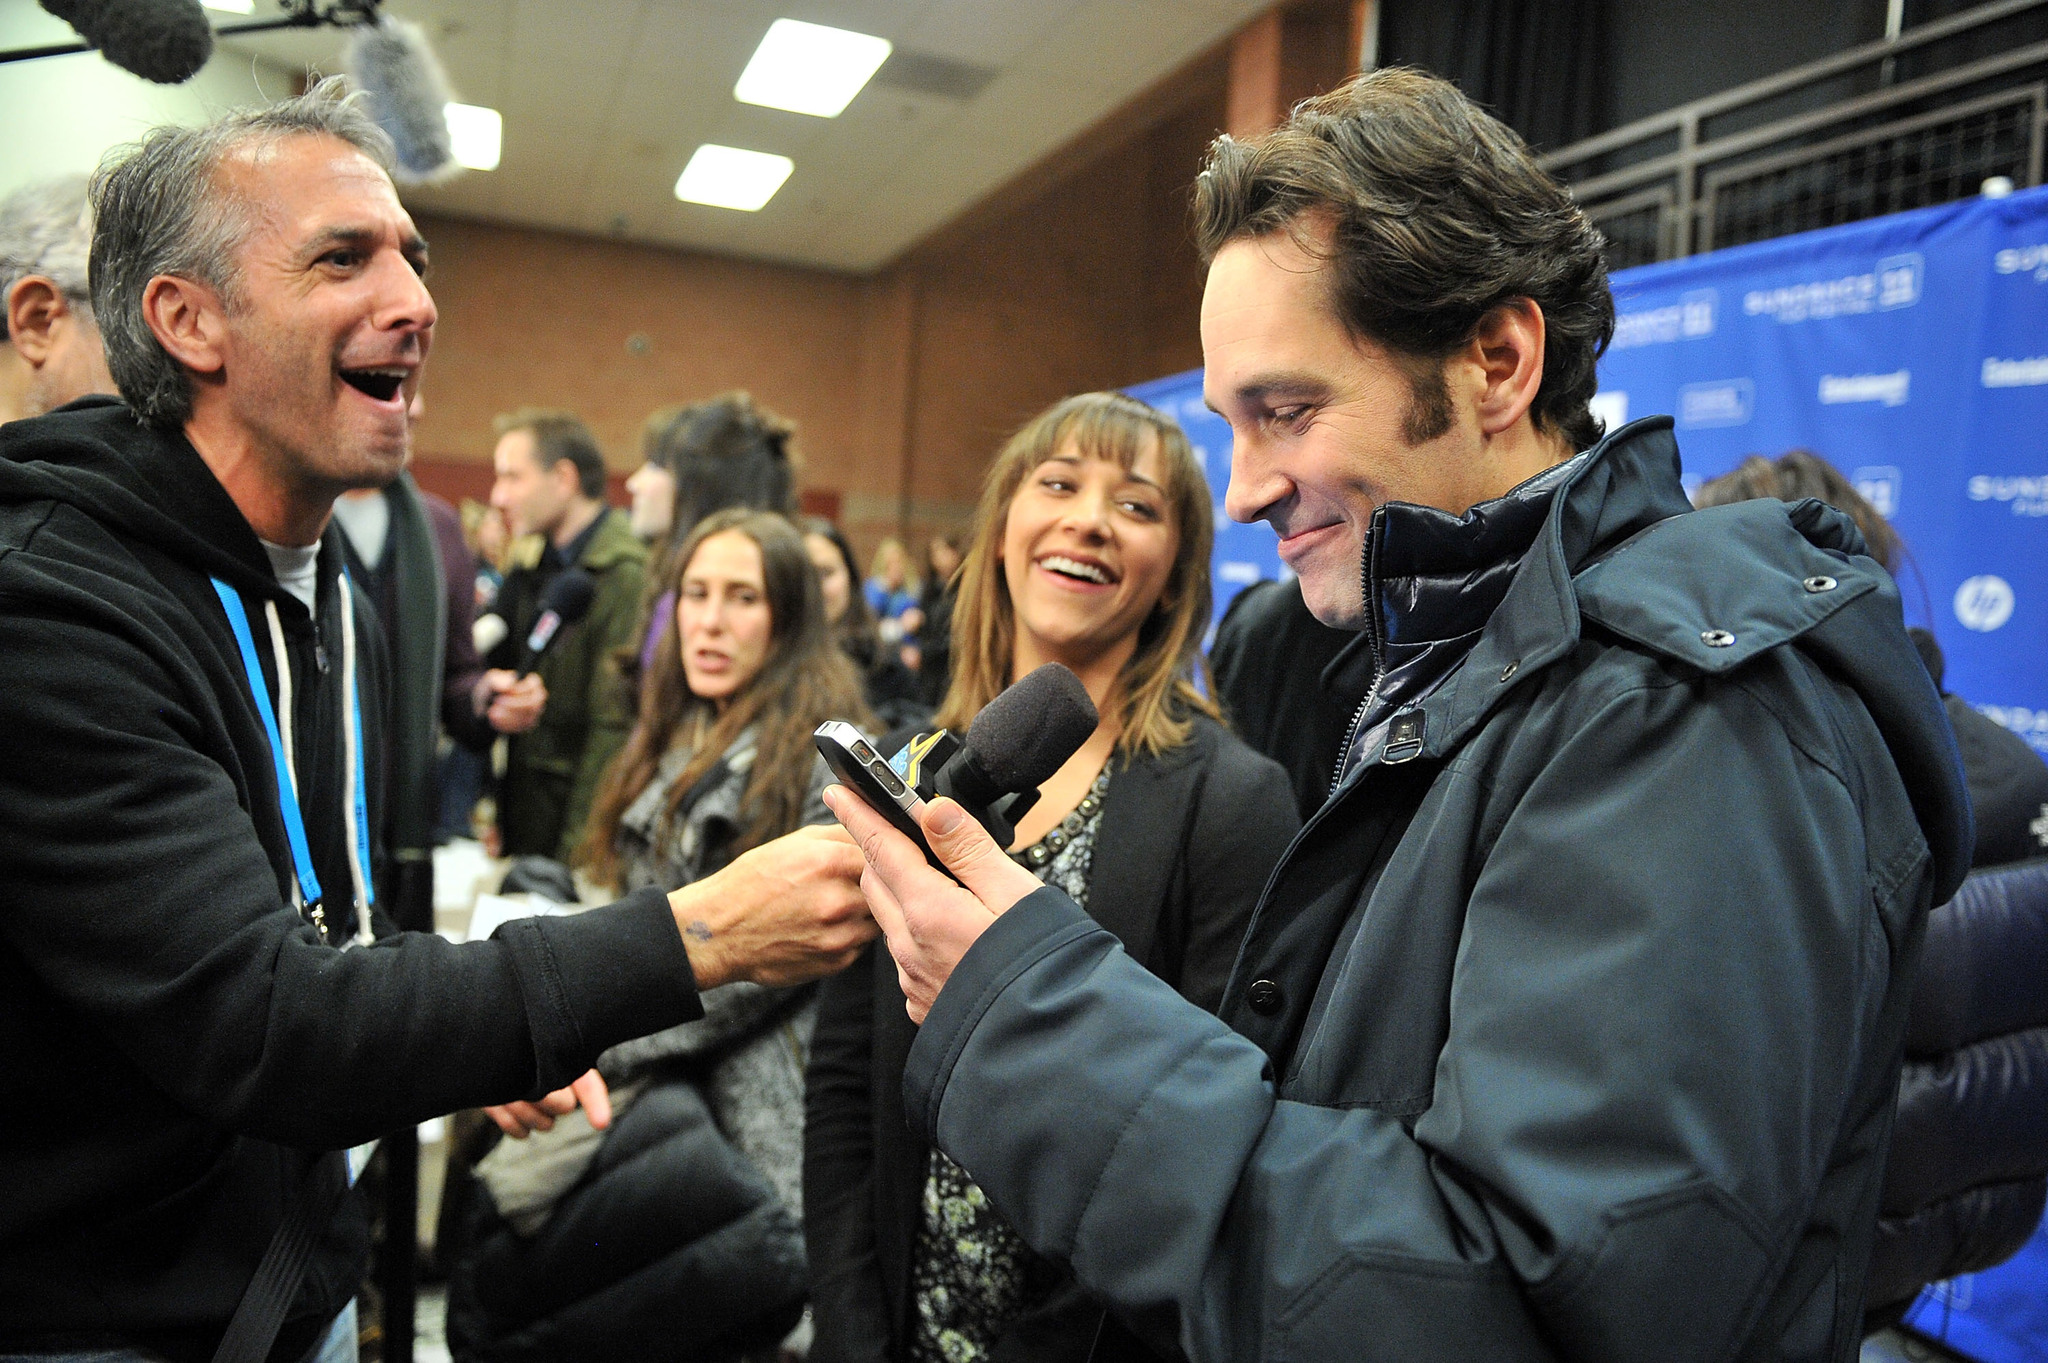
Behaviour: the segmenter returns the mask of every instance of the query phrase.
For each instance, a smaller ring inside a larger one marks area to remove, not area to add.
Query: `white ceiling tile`
[[[985,0],[939,0],[904,33],[903,45],[982,65],[1001,67],[1016,59],[1081,5],[1082,0],[1043,0],[1036,4],[992,4]]]
[[[332,30],[294,31],[254,34],[219,40],[216,52],[229,57],[258,60],[293,72],[306,71],[325,76],[344,73],[343,53],[347,42],[344,36]],[[291,92],[285,90],[275,92],[279,98]]]
[[[431,186],[409,186],[401,188],[401,198],[409,212],[467,217],[490,217],[501,213],[500,192],[507,182],[495,172],[467,172],[444,184]]]
[[[450,92],[458,102],[502,108],[506,67],[503,55],[497,52],[471,50],[458,54],[444,54]]]
[[[420,23],[436,35],[437,43],[453,40],[480,41],[494,34],[499,41],[508,36],[517,0],[388,0],[384,11]]]
[[[26,0],[10,0],[10,4],[0,4],[0,43],[9,48],[60,44],[76,41],[78,36],[65,22]]]
[[[932,7],[933,0],[781,0],[767,7],[773,17],[784,17],[841,28],[888,38],[893,42],[902,42],[904,33]],[[998,8],[1010,8],[1009,0],[994,0]]]
[[[643,21],[629,63],[636,72],[658,72],[696,88],[699,99],[730,98],[731,90],[774,16],[757,20],[751,16],[720,12],[715,17],[677,13],[679,6],[656,0]]]
[[[920,141],[961,120],[977,102],[871,85],[861,93],[838,118],[830,121],[821,145],[883,160],[889,159],[893,146]]]
[[[1175,0],[1090,0],[1017,60],[1013,69],[1019,72],[1060,72],[1071,80],[1128,97],[1138,93],[1228,33],[1232,26],[1214,17],[1204,18]]]
[[[650,0],[515,0],[511,17],[511,45],[515,52],[549,55],[571,63],[624,65],[631,55],[644,12],[649,8]]]
[[[461,99],[498,108],[505,117],[504,160],[498,170],[404,192],[414,210],[605,236],[621,218],[627,239],[854,271],[868,271],[941,226],[1266,7],[1270,0],[386,0],[385,11],[422,24]],[[971,102],[869,85],[838,119],[824,120],[737,104],[730,89],[770,22],[783,16],[877,34],[904,47],[999,69],[999,77]],[[776,198],[757,215],[678,204],[671,188],[689,154],[706,141],[790,155],[798,167]],[[346,34],[326,29],[249,35],[222,44],[229,55],[280,70],[340,70]],[[29,0],[0,0],[0,21],[16,8]]]

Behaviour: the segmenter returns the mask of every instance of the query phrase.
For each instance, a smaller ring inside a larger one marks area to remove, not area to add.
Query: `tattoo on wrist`
[[[683,933],[689,939],[696,942],[708,942],[712,940],[714,935],[708,924],[701,920],[693,920],[685,926]]]

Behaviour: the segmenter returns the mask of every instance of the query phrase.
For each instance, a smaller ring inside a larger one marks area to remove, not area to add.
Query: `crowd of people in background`
[[[797,528],[819,581],[828,628],[861,675],[863,700],[885,733],[926,719],[944,696],[949,672],[952,580],[961,563],[958,533],[934,533],[925,540],[922,577],[907,577],[903,542],[885,536],[872,557],[873,573],[862,579],[853,546],[836,522],[798,509],[802,466],[795,424],[738,390],[656,411],[643,426],[639,465],[624,479],[627,507],[606,507],[603,456],[585,422],[568,411],[524,409],[500,417],[489,500],[465,499],[458,510],[431,494],[419,494],[437,521],[457,525],[471,562],[446,564],[450,577],[474,584],[470,602],[450,620],[481,641],[488,669],[460,664],[452,675],[474,691],[477,718],[457,716],[442,747],[438,828],[445,837],[478,835],[504,856],[545,855],[567,861],[582,836],[596,782],[632,725],[635,690],[671,642],[676,608],[675,556],[694,528],[719,511],[741,507],[775,513]],[[587,614],[570,623],[521,671],[521,653],[546,605],[548,585],[570,567],[588,573],[597,589]],[[502,775],[489,775],[476,739],[497,733],[510,738]]]

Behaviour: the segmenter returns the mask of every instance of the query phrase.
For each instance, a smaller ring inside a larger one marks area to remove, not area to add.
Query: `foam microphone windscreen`
[[[40,0],[44,9],[69,24],[87,43],[98,49],[107,60],[145,79],[162,85],[183,83],[204,66],[214,50],[214,34],[199,0]]]
[[[553,578],[544,590],[537,604],[537,615],[521,653],[518,671],[523,676],[532,669],[563,628],[580,621],[592,606],[596,590],[595,579],[581,567],[571,567]]]
[[[1050,662],[1029,673],[991,701],[971,722],[959,757],[973,761],[1002,792],[1034,791],[1055,773],[1091,736],[1099,723],[1098,711],[1078,677],[1062,665]]]
[[[451,98],[445,75],[420,26],[386,16],[355,27],[345,61],[352,80],[366,94],[373,119],[393,140],[396,156],[395,179],[411,182],[430,180],[452,169],[452,150],[445,109]]]
[[[572,566],[554,577],[543,592],[539,604],[542,614],[551,612],[559,616],[564,624],[572,624],[580,620],[590,610],[596,591],[595,579],[586,569]]]

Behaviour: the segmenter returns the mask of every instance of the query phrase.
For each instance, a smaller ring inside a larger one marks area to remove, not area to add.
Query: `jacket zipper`
[[[1385,671],[1379,639],[1370,564],[1372,538],[1369,533],[1361,565],[1362,602],[1367,616],[1366,624],[1367,644],[1373,658],[1373,680],[1347,727],[1344,741],[1340,748],[1326,801],[1335,794],[1341,784],[1348,762],[1349,753],[1365,717],[1377,696]]]

